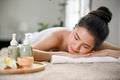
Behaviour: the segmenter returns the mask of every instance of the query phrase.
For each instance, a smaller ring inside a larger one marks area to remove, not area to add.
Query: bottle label
[[[32,50],[33,49],[29,46],[27,46],[23,45],[20,50],[20,55],[21,57],[25,56],[29,56],[33,57]]]
[[[8,50],[8,56],[15,59],[16,60],[17,60],[17,56],[18,58],[20,54],[19,53],[19,48],[17,47],[9,47]]]
[[[12,49],[9,49],[8,51],[8,55],[9,57],[12,56],[13,52],[12,53]]]

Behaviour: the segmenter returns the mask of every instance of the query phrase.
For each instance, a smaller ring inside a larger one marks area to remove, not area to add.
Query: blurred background
[[[12,33],[16,33],[17,35],[17,39],[20,41],[24,36],[23,34],[27,32],[31,33],[43,30],[44,29],[50,27],[66,27],[70,29],[73,29],[74,25],[78,22],[78,20],[90,11],[95,9],[99,7],[100,6],[105,6],[109,8],[113,14],[113,17],[110,23],[109,22],[110,33],[107,39],[107,41],[108,41],[116,45],[120,46],[120,22],[120,0],[0,0],[0,48],[4,47],[9,45],[9,41],[11,40]]]

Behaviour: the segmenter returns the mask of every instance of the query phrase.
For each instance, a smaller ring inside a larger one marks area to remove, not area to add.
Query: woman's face
[[[70,34],[68,38],[68,50],[70,53],[77,54],[84,54],[88,53],[93,49],[95,44],[95,40],[94,36],[89,33],[91,32],[87,32],[89,31],[85,28],[83,27],[76,27]]]

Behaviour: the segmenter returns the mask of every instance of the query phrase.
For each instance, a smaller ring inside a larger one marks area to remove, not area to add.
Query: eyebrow
[[[81,38],[79,36],[77,32],[76,34],[79,39]]]
[[[81,39],[80,37],[77,32],[76,35],[79,39],[80,41]],[[89,47],[92,47],[86,43],[83,43]]]

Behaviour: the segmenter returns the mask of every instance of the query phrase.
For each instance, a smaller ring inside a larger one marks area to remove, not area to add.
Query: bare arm
[[[54,55],[64,56],[78,58],[78,57],[82,57],[83,56],[78,54],[74,55],[76,54],[72,54],[68,52],[60,51],[56,52],[44,51],[39,50],[35,49],[33,49],[33,55],[35,60],[38,61],[50,61],[53,54]]]
[[[104,41],[106,42],[104,42],[96,49],[99,50],[107,49],[116,50],[120,50],[120,47],[112,44],[108,42]]]
[[[93,51],[91,55],[91,52],[89,56],[110,56],[115,58],[119,58],[120,56],[120,47],[119,47],[107,42],[104,42],[101,46],[96,49],[96,51]]]
[[[50,61],[52,55],[49,53],[45,51],[41,51],[36,49],[33,49],[33,54],[35,62],[36,61]]]
[[[34,59],[38,61],[50,61],[52,56],[53,55],[57,55],[64,56],[68,54],[67,52],[57,52],[43,51],[35,49],[33,49],[33,51]]]

